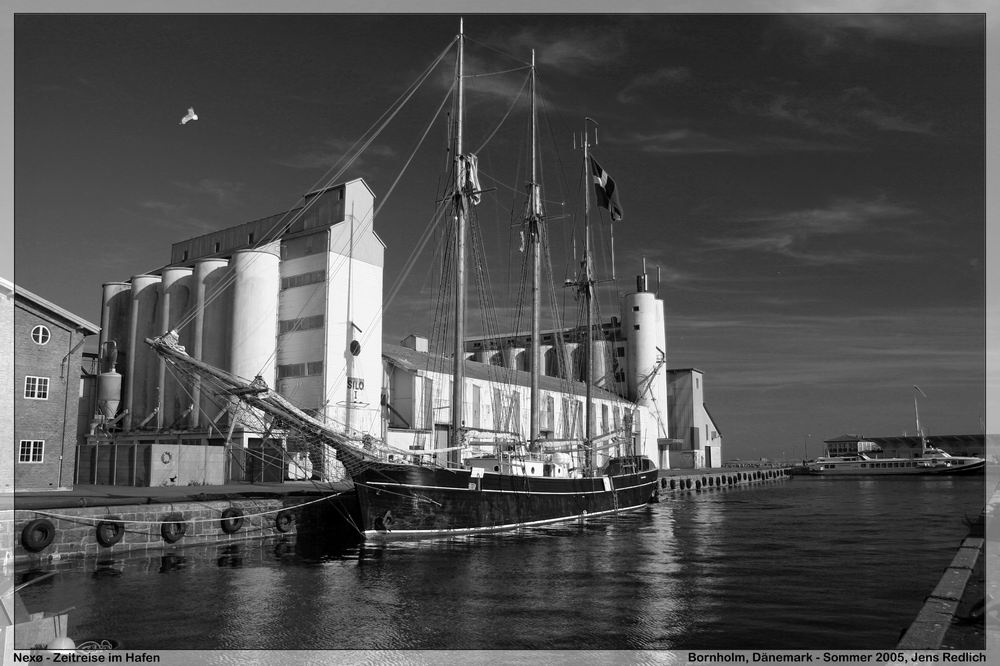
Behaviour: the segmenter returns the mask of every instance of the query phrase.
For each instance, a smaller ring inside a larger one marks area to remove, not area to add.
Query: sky
[[[465,14],[467,93],[466,147],[478,151],[485,199],[476,212],[499,319],[506,321],[516,307],[521,259],[516,228],[525,183],[523,98],[515,104],[533,48],[537,69],[542,177],[554,282],[571,277],[582,240],[582,152],[573,147],[591,117],[599,125],[593,153],[616,182],[625,218],[611,226],[605,210],[591,210],[603,315],[614,314],[616,297],[633,289],[643,262],[666,309],[667,366],[705,372],[705,402],[723,436],[724,458],[821,456],[822,441],[848,432],[880,437],[914,433],[913,385],[921,387],[920,419],[927,434],[982,434],[991,405],[987,405],[986,18],[985,14],[864,13]],[[165,266],[174,242],[288,210],[328,175],[353,145],[450,45],[459,29],[457,13],[429,14],[91,14],[20,14],[13,17],[13,281],[94,323],[100,322],[101,285]],[[395,343],[411,332],[430,334],[438,284],[432,242],[401,278],[439,197],[446,131],[443,117],[433,120],[453,72],[453,49],[343,178],[364,178],[379,199],[375,230],[386,243],[385,291],[400,290],[384,314],[384,342]],[[576,302],[559,286],[550,297],[568,324],[577,321]],[[613,229],[615,280],[611,281],[610,238]],[[191,105],[199,120],[178,123]],[[472,332],[483,325],[472,305]]]

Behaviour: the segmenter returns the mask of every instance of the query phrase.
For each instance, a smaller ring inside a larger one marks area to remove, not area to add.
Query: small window
[[[25,376],[24,398],[31,399],[48,400],[49,378],[45,377]]]
[[[20,440],[19,447],[18,462],[23,463],[39,463],[43,462],[44,440]]]
[[[187,261],[189,257],[189,251],[184,249],[182,257],[182,261]]]
[[[640,330],[640,326],[639,324],[635,324],[634,326],[634,330]]]
[[[34,343],[41,345],[45,345],[50,340],[51,336],[49,329],[43,325],[38,325],[33,328],[31,332],[31,338]]]
[[[633,306],[633,310],[634,312],[638,312],[640,310],[639,306]]]
[[[252,245],[254,243],[255,237],[254,232],[250,232],[248,235],[248,244]]]
[[[213,252],[217,253],[221,250],[221,246],[220,242],[216,241],[213,246]]]

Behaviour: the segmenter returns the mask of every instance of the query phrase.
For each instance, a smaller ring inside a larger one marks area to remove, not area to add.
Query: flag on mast
[[[597,203],[599,206],[609,210],[613,221],[620,221],[622,218],[622,210],[617,198],[615,190],[615,182],[610,176],[597,162],[592,156],[590,156],[591,168],[597,199]]]

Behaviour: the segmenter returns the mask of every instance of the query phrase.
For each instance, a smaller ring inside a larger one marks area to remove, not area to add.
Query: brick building
[[[0,277],[0,341],[3,345],[0,355],[0,386],[12,387],[14,382],[13,356],[14,298],[14,284]],[[0,391],[0,437],[3,441],[14,442],[14,399],[12,390]],[[0,493],[13,493],[13,476],[15,454],[14,447],[0,447]]]
[[[55,490],[71,488],[73,484],[77,442],[83,348],[86,338],[99,332],[97,326],[22,288],[15,285],[12,330],[14,359],[13,368],[13,477],[15,490]],[[2,286],[10,290],[10,282]]]

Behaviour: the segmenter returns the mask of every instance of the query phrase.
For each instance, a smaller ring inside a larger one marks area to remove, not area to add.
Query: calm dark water
[[[714,489],[677,495],[638,513],[522,532],[463,539],[329,549],[309,541],[262,541],[227,548],[195,547],[145,557],[64,565],[59,574],[22,592],[29,610],[74,607],[68,635],[76,639],[114,638],[130,649],[854,649],[893,648],[901,632],[911,622],[969,530],[964,518],[973,519],[984,509],[984,478],[827,479],[795,477],[751,487]]]

